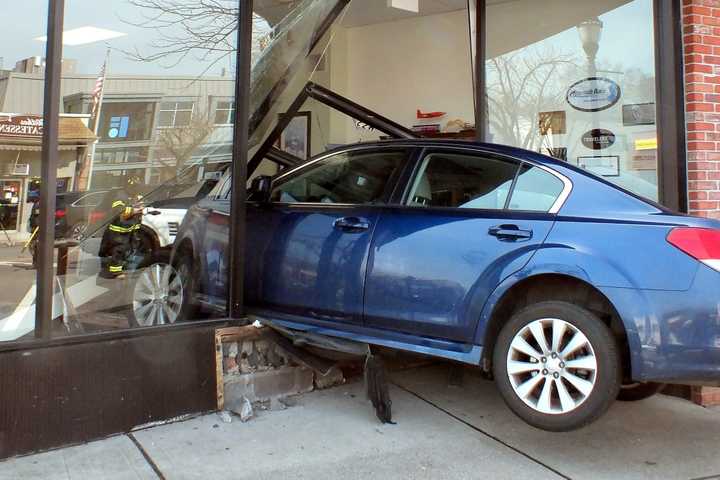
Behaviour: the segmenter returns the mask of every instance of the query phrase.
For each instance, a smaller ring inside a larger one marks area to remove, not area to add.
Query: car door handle
[[[351,233],[356,232],[360,232],[368,230],[370,227],[370,223],[367,219],[356,217],[344,217],[336,219],[333,223],[333,227],[336,229]]]
[[[526,240],[531,239],[533,234],[532,230],[528,230],[520,229],[517,225],[509,224],[504,224],[489,228],[488,234],[496,237],[501,240],[509,241]]]

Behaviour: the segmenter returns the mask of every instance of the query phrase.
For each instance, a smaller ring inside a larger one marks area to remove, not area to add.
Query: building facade
[[[237,159],[252,155],[276,128],[280,136],[274,146],[301,161],[339,145],[381,139],[383,134],[322,102],[301,95],[310,81],[424,136],[496,142],[542,152],[587,170],[634,193],[681,211],[720,219],[720,0],[456,0],[405,2],[382,0],[264,0],[252,11],[252,44],[238,50],[236,36],[242,0],[223,2],[229,6],[190,18],[170,7],[176,2],[100,2],[75,0],[66,5],[64,34],[63,57],[68,59],[58,71],[61,110],[57,175],[67,189],[79,188],[87,171],[91,190],[122,186],[132,178],[182,197],[189,182],[202,191],[208,170],[239,169]],[[0,292],[0,326],[0,365],[10,374],[0,379],[12,415],[0,415],[0,457],[91,439],[151,422],[216,408],[215,329],[238,319],[237,291],[222,291],[212,315],[199,313],[193,322],[138,325],[126,313],[136,308],[125,287],[101,277],[101,240],[91,237],[64,256],[69,262],[41,282],[53,308],[45,317],[35,315],[36,280],[0,266],[0,275],[12,275],[22,293]],[[0,161],[3,221],[20,230],[42,169],[43,144],[34,128],[43,112],[46,74],[39,33],[47,0],[33,0],[19,6],[4,25],[15,42],[2,54],[16,69],[0,71]],[[214,217],[205,235],[209,241],[231,246],[226,257],[210,251],[205,259],[214,285],[242,285],[242,229],[235,223],[244,208],[228,182],[214,193],[228,203],[228,211]],[[683,392],[704,403],[720,399],[717,390],[698,387]],[[238,63],[252,60],[251,79],[236,79]],[[248,142],[238,142],[236,127],[248,123]],[[50,433],[31,418],[56,418]],[[300,114],[290,120],[283,114],[301,100]],[[249,90],[248,102],[235,102],[235,93]],[[156,22],[158,5],[171,20]],[[178,217],[197,198],[184,198]]]

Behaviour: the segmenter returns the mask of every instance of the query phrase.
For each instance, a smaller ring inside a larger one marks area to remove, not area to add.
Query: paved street
[[[561,478],[584,479],[701,479],[720,478],[720,457],[717,448],[720,437],[720,411],[701,408],[683,400],[661,395],[637,404],[618,403],[598,422],[583,430],[563,434],[542,432],[525,425],[506,409],[491,383],[481,379],[468,370],[462,387],[448,386],[448,366],[438,365],[393,373],[392,394],[396,425],[379,425],[364,397],[361,381],[297,398],[297,404],[283,411],[262,411],[248,423],[224,423],[216,413],[184,421],[146,429],[86,445],[0,462],[0,480],[23,478],[64,479],[88,478],[113,479],[206,479],[210,478],[311,479],[367,478],[430,479],[556,479]]]

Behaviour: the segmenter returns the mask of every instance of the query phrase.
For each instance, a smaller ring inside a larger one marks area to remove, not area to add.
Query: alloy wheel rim
[[[87,230],[87,225],[85,224],[80,224],[73,227],[71,235],[73,239],[77,240],[81,240],[84,238],[86,230]]]
[[[585,334],[572,324],[561,319],[545,318],[533,321],[521,329],[512,340],[507,356],[507,374],[514,392],[523,402],[534,410],[546,414],[566,414],[573,411],[586,401],[594,390],[597,378],[597,360],[593,347]]]
[[[181,278],[177,271],[170,265],[157,263],[143,269],[135,285],[133,296],[133,311],[137,323],[141,326],[149,326],[175,323],[179,316],[182,305],[184,290]]]

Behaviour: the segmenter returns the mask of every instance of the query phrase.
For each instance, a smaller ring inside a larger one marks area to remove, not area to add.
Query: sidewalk
[[[209,414],[189,420],[146,429],[86,445],[0,462],[0,480],[24,478],[63,479],[238,479],[242,478],[277,479],[454,479],[663,478],[698,479],[720,474],[720,458],[717,447],[720,436],[720,412],[704,409],[682,400],[661,395],[641,403],[617,403],[601,421],[581,431],[563,434],[542,432],[525,425],[508,411],[490,383],[467,372],[463,387],[447,386],[447,367],[442,365],[395,373],[392,394],[396,425],[379,425],[363,394],[361,382],[301,396],[296,405],[284,410],[259,412],[257,417],[243,424],[234,416],[232,423],[224,423],[218,414]]]

